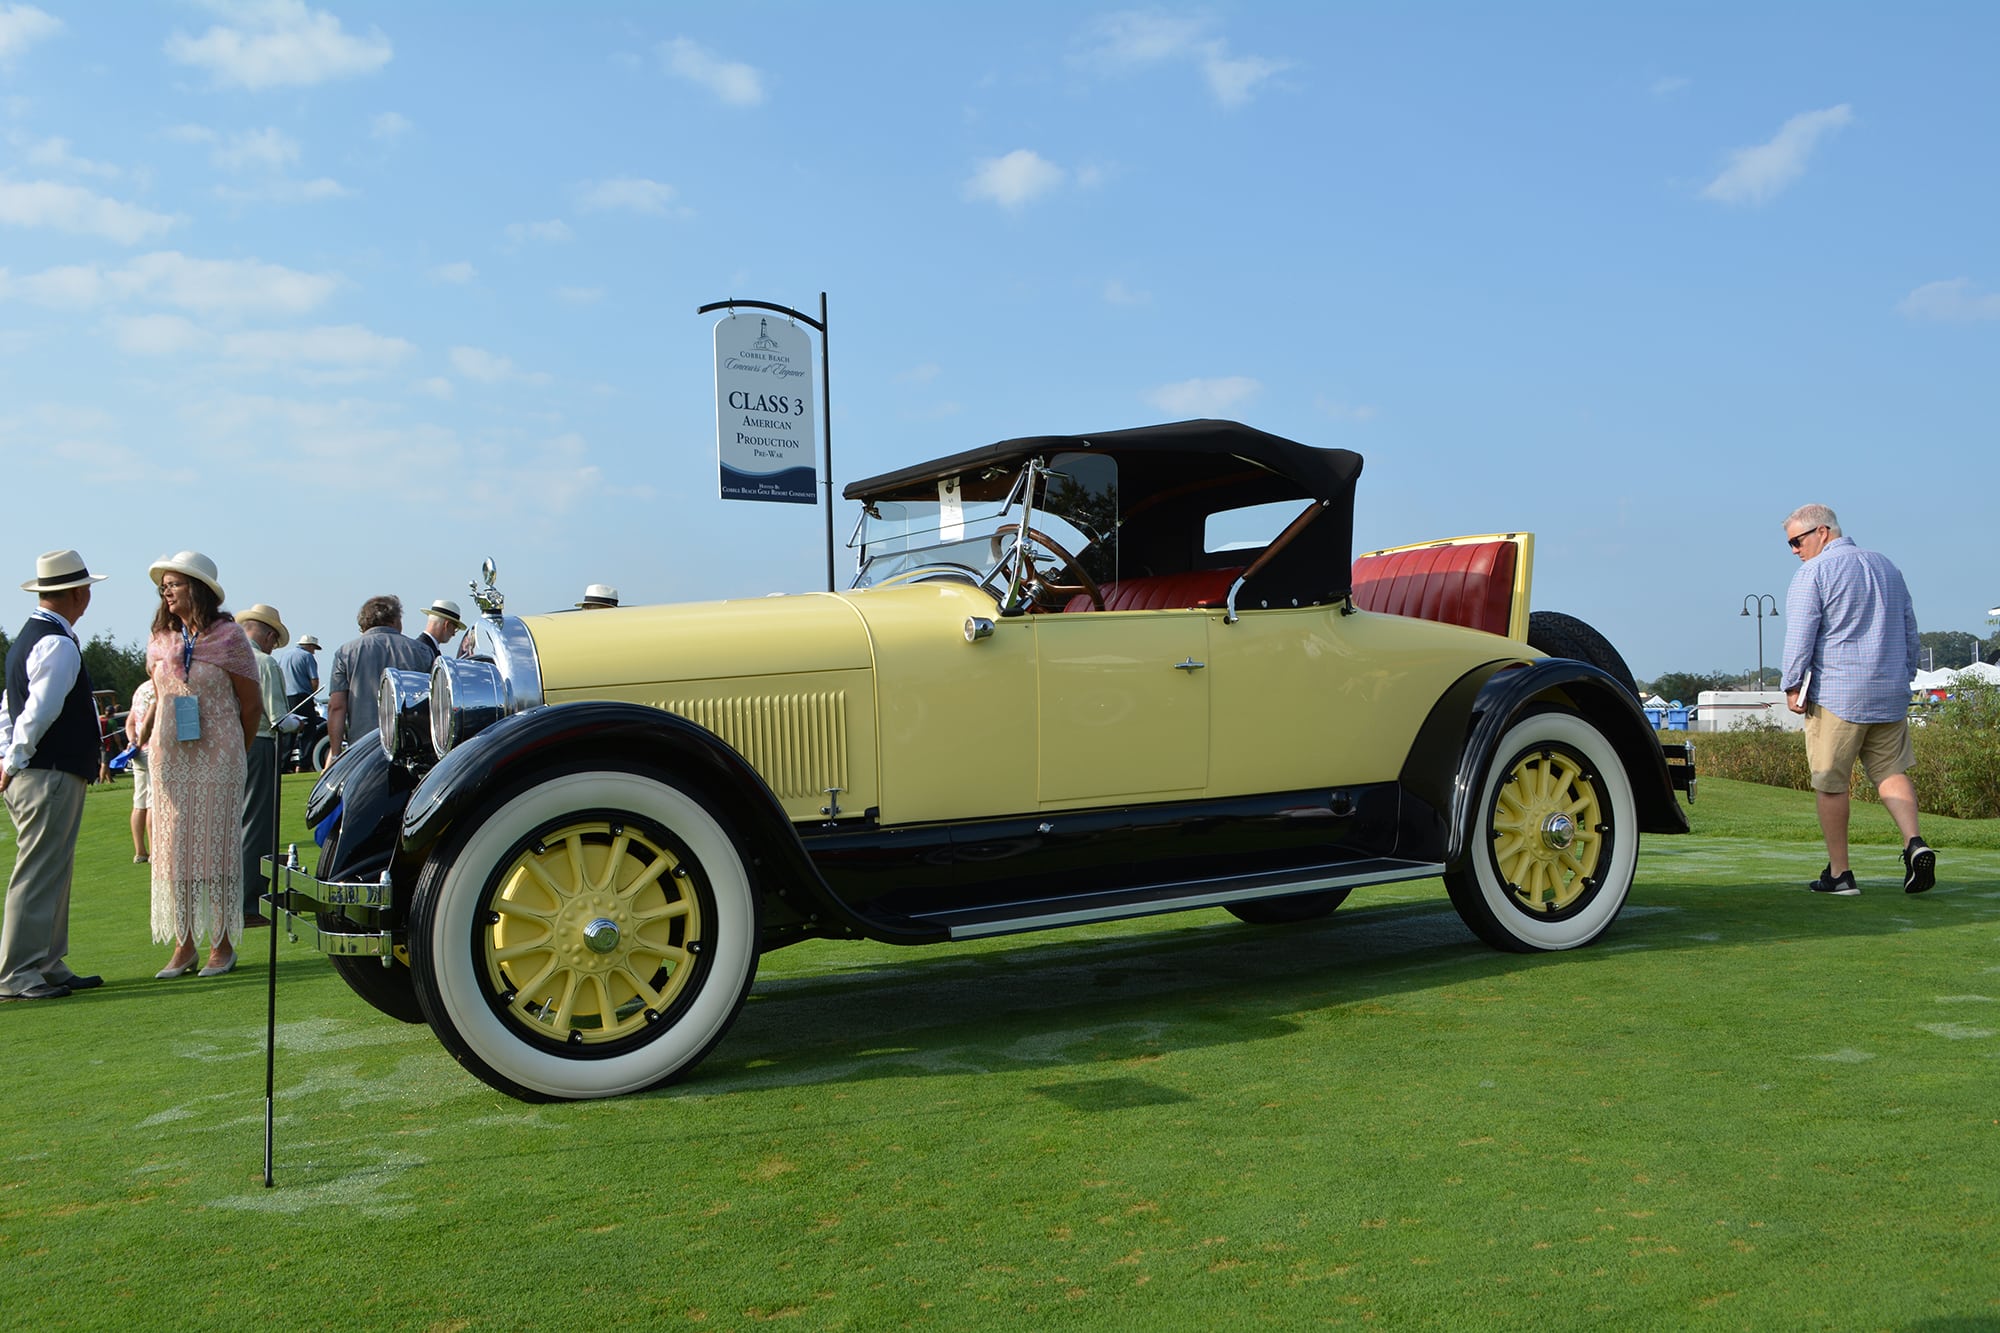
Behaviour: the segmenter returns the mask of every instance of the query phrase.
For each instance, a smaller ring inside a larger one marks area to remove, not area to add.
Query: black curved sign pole
[[[741,308],[766,310],[786,316],[806,325],[819,333],[821,346],[821,423],[823,447],[823,475],[821,483],[825,490],[825,530],[827,591],[835,591],[834,520],[833,511],[831,449],[830,372],[828,345],[827,300],[826,292],[820,293],[820,316],[817,320],[805,313],[786,306],[754,300],[727,300],[698,306],[697,314]]]

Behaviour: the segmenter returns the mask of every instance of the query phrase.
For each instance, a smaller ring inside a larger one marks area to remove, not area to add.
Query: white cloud
[[[458,346],[450,350],[449,359],[453,367],[463,378],[487,384],[519,382],[535,385],[545,385],[551,381],[551,376],[540,372],[523,372],[506,356],[470,346]]]
[[[669,73],[706,89],[726,104],[734,106],[754,106],[762,103],[765,96],[762,73],[748,64],[726,60],[689,39],[675,38],[661,44],[658,49],[663,66]]]
[[[574,305],[585,305],[594,304],[601,300],[606,293],[601,287],[558,286],[555,290],[556,299]]]
[[[1803,174],[1808,159],[1823,137],[1851,123],[1853,117],[1848,103],[1826,109],[1799,114],[1789,119],[1768,143],[1730,151],[1728,166],[1702,190],[1703,196],[1723,203],[1760,205],[1787,188]]]
[[[174,61],[207,70],[217,85],[257,90],[285,86],[310,86],[334,79],[376,72],[393,57],[392,43],[377,29],[364,38],[345,33],[340,20],[326,11],[310,10],[302,0],[214,0],[213,4],[236,26],[215,25],[198,38],[177,31],[165,42],[165,54]]]
[[[107,321],[115,346],[129,354],[147,356],[171,356],[203,349],[213,341],[211,335],[183,317],[174,315],[148,315],[115,317]]]
[[[1259,85],[1268,79],[1290,67],[1292,62],[1253,56],[1229,57],[1221,43],[1215,43],[1202,56],[1201,66],[1212,93],[1221,106],[1232,109],[1247,103]]]
[[[1326,398],[1322,395],[1315,398],[1315,407],[1323,414],[1336,420],[1355,422],[1362,422],[1374,419],[1378,413],[1374,406],[1362,404],[1353,404]]]
[[[217,197],[233,202],[264,202],[282,204],[308,203],[351,196],[352,191],[331,178],[321,177],[310,180],[275,179],[248,186],[217,186],[214,191]]]
[[[348,378],[388,370],[417,350],[405,339],[378,334],[356,324],[291,330],[258,330],[229,334],[222,339],[222,353],[227,360],[249,369],[299,371],[317,379]]]
[[[281,170],[299,159],[300,151],[298,143],[273,126],[259,130],[237,132],[211,154],[211,159],[217,166],[230,171],[265,170],[272,171]]]
[[[490,508],[499,515],[565,513],[603,487],[602,469],[588,462],[586,445],[581,435],[568,431],[538,443],[527,456],[502,458],[497,466],[478,466],[466,472],[467,498],[475,507]]]
[[[2000,318],[2000,293],[1974,293],[1968,277],[1927,283],[1911,291],[1898,306],[1899,312],[1911,319],[1941,322],[1973,322]]]
[[[164,137],[171,141],[185,143],[214,143],[219,141],[220,137],[213,129],[197,124],[186,123],[168,127],[162,132]]]
[[[563,243],[572,239],[573,233],[565,222],[558,219],[537,222],[509,224],[504,231],[505,238],[511,248],[517,248],[530,241],[549,243]]]
[[[1145,393],[1144,400],[1151,406],[1178,417],[1204,417],[1221,413],[1259,393],[1262,387],[1257,380],[1242,375],[1216,378],[1197,378],[1161,386]]]
[[[1290,61],[1257,56],[1233,56],[1225,39],[1210,35],[1214,25],[1207,19],[1127,11],[1101,17],[1084,30],[1078,62],[1088,67],[1124,72],[1165,64],[1183,63],[1197,66],[1217,103],[1230,110],[1246,103],[1261,84],[1293,65]]]
[[[399,113],[391,111],[378,114],[371,119],[370,126],[370,136],[378,140],[396,140],[408,133],[413,127],[413,123],[407,118]]]
[[[1112,279],[1103,284],[1103,298],[1107,304],[1131,306],[1150,304],[1152,298],[1150,293],[1129,288],[1120,280]]]
[[[675,192],[673,186],[645,178],[619,177],[585,185],[579,189],[578,208],[585,212],[612,210],[624,210],[662,216],[668,214]]]
[[[1654,97],[1665,97],[1682,91],[1691,86],[1691,80],[1684,76],[1663,76],[1653,82],[1649,90]]]
[[[119,167],[80,157],[72,153],[70,141],[59,136],[37,141],[17,131],[9,134],[9,142],[22,150],[24,158],[29,165],[77,175],[86,175],[107,179],[118,178],[122,173]]]
[[[1201,46],[1211,25],[1209,20],[1177,17],[1131,11],[1101,16],[1087,31],[1086,40],[1090,56],[1099,62],[1126,67],[1151,65],[1184,57]]]
[[[413,387],[416,391],[442,401],[450,401],[454,395],[454,389],[450,380],[441,376],[427,378],[416,383]]]
[[[899,373],[895,377],[895,381],[900,383],[925,384],[936,380],[942,373],[941,367],[933,362],[925,362]]]
[[[440,281],[455,284],[469,283],[477,277],[477,269],[468,261],[457,261],[439,266],[432,270],[432,276]]]
[[[129,246],[172,228],[178,218],[100,195],[83,187],[50,181],[17,182],[0,176],[0,223],[29,227],[46,227],[70,233],[96,236]]]
[[[324,302],[339,284],[335,275],[312,274],[257,260],[200,260],[170,250],[139,256],[123,267],[105,270],[94,264],[55,268],[0,284],[0,297],[16,292],[39,304],[63,308],[80,308],[126,300],[142,300],[209,315],[303,314]]]
[[[269,395],[226,395],[191,404],[179,413],[191,436],[204,441],[209,455],[226,459],[246,474],[365,493],[377,487],[376,478],[408,468],[415,474],[457,474],[464,452],[456,434],[447,428],[400,421],[401,406],[361,398],[293,399]]]
[[[60,31],[63,26],[61,21],[33,5],[19,4],[0,5],[0,64],[7,64],[33,44]]]
[[[1060,186],[1068,173],[1030,149],[1018,149],[1001,157],[981,160],[964,188],[966,197],[973,199],[988,199],[1009,210],[1017,210],[1035,198]]]

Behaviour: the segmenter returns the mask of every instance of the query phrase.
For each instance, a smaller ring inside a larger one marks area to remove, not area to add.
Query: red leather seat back
[[[1415,548],[1362,557],[1353,564],[1353,601],[1360,609],[1455,624],[1505,636],[1509,632],[1517,546],[1509,540]]]
[[[1101,584],[1105,611],[1178,609],[1222,605],[1230,587],[1242,571],[1241,567],[1214,570],[1196,570],[1177,574],[1139,577]],[[1075,595],[1063,608],[1065,613],[1097,610],[1095,604],[1086,593]]]

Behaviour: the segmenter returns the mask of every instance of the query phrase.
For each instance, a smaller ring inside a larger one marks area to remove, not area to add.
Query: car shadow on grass
[[[1718,886],[1703,863],[1699,879],[1676,877],[1673,858],[1648,859],[1648,874],[1611,930],[1591,948],[1565,953],[1512,954],[1491,949],[1473,936],[1433,881],[1429,898],[1371,906],[1362,898],[1320,922],[1253,927],[1215,910],[1052,935],[910,950],[822,941],[772,956],[732,1032],[685,1081],[651,1095],[672,1097],[916,1076],[1062,1067],[1160,1056],[1164,1052],[1282,1037],[1298,1030],[1301,1016],[1423,990],[1488,981],[1528,969],[1617,967],[1631,951],[1701,951],[1896,934],[1992,921],[2000,915],[2000,883],[1943,888],[1918,898],[1873,883],[1859,899],[1821,899],[1790,879],[1758,879],[1760,850],[1750,845],[1721,852],[1734,860],[1738,881]],[[1154,1093],[1117,1079],[1095,1094],[1104,1107],[1142,1103]],[[1795,853],[1771,857],[1781,875]]]

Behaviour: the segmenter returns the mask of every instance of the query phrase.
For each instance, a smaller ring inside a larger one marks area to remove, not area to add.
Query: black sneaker
[[[1935,886],[1935,874],[1936,854],[1919,836],[1911,839],[1903,852],[1906,874],[1904,891],[1909,894],[1923,893]]]
[[[1851,868],[1837,876],[1833,875],[1829,865],[1821,873],[1819,877],[1808,883],[1807,888],[1815,893],[1837,896],[1858,896],[1860,892],[1854,878]]]

